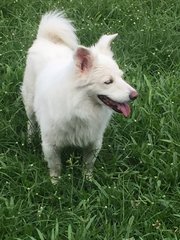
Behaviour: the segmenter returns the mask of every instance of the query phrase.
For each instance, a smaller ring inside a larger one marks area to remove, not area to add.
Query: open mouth
[[[122,114],[126,117],[128,117],[130,115],[131,111],[130,107],[129,107],[128,103],[120,103],[115,101],[104,95],[98,95],[98,98],[106,105],[115,111]]]

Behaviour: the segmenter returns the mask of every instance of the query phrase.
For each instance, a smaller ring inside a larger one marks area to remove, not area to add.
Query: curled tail
[[[74,49],[76,48],[78,44],[78,40],[76,35],[75,32],[76,31],[72,24],[70,20],[69,20],[65,17],[63,12],[59,12],[55,11],[56,12],[50,12],[42,16],[41,22],[40,22],[38,31],[37,36],[37,38],[43,38],[47,39],[52,42],[57,43],[65,44],[66,45],[72,49]]]

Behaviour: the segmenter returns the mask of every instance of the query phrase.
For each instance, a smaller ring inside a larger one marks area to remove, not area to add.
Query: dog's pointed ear
[[[87,72],[88,71],[92,68],[93,62],[93,58],[91,50],[82,46],[79,46],[76,50],[74,56],[74,58],[76,66],[81,73]]]
[[[113,56],[113,54],[111,50],[111,44],[114,39],[118,36],[117,32],[116,34],[108,35],[103,35],[96,44],[95,47],[103,53],[107,55]]]

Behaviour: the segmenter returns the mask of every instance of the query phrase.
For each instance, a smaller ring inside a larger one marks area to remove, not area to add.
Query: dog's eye
[[[108,84],[109,84],[113,83],[113,79],[111,78],[103,83]]]

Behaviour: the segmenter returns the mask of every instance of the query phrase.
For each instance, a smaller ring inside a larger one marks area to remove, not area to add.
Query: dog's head
[[[80,46],[76,49],[74,56],[74,60],[76,68],[76,73],[78,77],[78,83],[79,87],[86,88],[88,96],[95,97],[99,104],[103,104],[117,112],[121,113],[126,117],[130,115],[130,108],[128,102],[137,98],[138,94],[136,90],[127,83],[123,78],[123,71],[119,69],[118,65],[113,58],[113,54],[110,47],[111,43],[118,34],[114,34],[112,35],[105,35],[100,38],[98,42],[93,47],[87,48]]]

